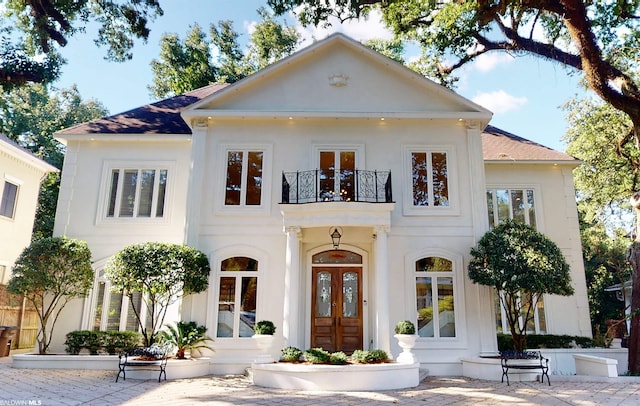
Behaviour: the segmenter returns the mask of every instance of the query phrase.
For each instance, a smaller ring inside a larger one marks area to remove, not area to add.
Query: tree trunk
[[[628,344],[628,368],[630,373],[635,374],[640,373],[640,315],[635,313],[640,307],[640,192],[635,192],[630,199],[636,218],[635,237],[634,241],[629,248],[628,259],[632,268],[632,287],[631,312],[631,329]],[[622,287],[624,290],[624,281]]]

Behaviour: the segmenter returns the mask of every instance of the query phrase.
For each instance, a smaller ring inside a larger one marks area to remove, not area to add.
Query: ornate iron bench
[[[541,377],[541,383],[544,383],[544,378],[546,375],[549,386],[550,382],[548,373],[549,365],[548,367],[549,359],[542,356],[542,354],[538,351],[525,351],[521,352],[517,351],[503,351],[501,354],[502,378],[503,383],[506,376],[508,386],[509,384],[509,379],[508,372],[510,369],[529,370],[540,370],[542,374]]]
[[[159,383],[163,377],[166,382],[167,349],[162,347],[152,347],[150,348],[133,348],[125,351],[119,355],[119,361],[118,366],[119,370],[116,379],[116,383],[121,375],[125,381],[126,379],[126,370],[159,370],[159,375],[158,381]]]

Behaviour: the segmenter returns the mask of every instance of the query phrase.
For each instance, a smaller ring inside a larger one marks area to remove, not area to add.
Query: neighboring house
[[[471,283],[466,270],[470,250],[487,230],[503,218],[517,218],[534,226],[559,244],[570,265],[575,295],[568,297],[544,296],[536,316],[535,332],[591,336],[572,173],[579,162],[571,157],[487,125],[492,113],[343,35],[337,33],[233,85],[212,85],[150,105],[63,130],[56,135],[67,147],[54,234],[85,239],[92,249],[96,273],[95,287],[89,299],[67,308],[59,323],[55,345],[61,350],[66,330],[135,328],[126,298],[111,292],[102,271],[109,258],[126,245],[148,241],[183,242],[207,253],[212,269],[208,291],[181,300],[181,318],[206,325],[215,341],[211,364],[212,373],[242,372],[258,354],[250,329],[256,320],[272,320],[277,326],[276,356],[283,346],[322,347],[330,351],[379,348],[398,354],[393,328],[399,320],[415,320],[421,336],[414,351],[431,374],[461,375],[461,357],[497,353],[495,293],[489,288]],[[341,235],[339,241],[331,242],[334,231]]]
[[[56,168],[39,159],[4,135],[0,133],[0,284],[7,284],[11,275],[11,270],[15,261],[23,250],[30,244],[41,181],[48,172],[58,172]]]

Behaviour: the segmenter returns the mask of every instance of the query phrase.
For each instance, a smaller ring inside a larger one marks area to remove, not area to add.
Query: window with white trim
[[[423,258],[415,262],[415,279],[416,307],[418,316],[417,333],[420,337],[441,338],[456,338],[456,333],[453,262],[448,259],[434,256]]]
[[[489,225],[492,228],[497,225],[502,221],[506,219],[512,219],[536,227],[535,208],[534,190],[530,188],[514,188],[512,189],[502,188],[487,189],[487,200]]]
[[[225,194],[224,204],[227,206],[260,206],[262,203],[263,169],[264,151],[250,150],[228,150],[227,155]]]
[[[165,214],[165,205],[169,170],[165,167],[134,168],[122,166],[111,168],[109,173],[108,194],[105,217],[110,218],[163,218]]]
[[[1,198],[0,203],[0,216],[10,218],[14,218],[19,186],[15,184],[5,180],[4,184]]]
[[[413,206],[440,207],[449,207],[449,167],[447,153],[446,151],[411,151],[412,202]]]
[[[218,278],[218,305],[216,338],[239,338],[252,336],[256,318],[258,279],[258,261],[248,257],[230,257],[221,262]]]
[[[534,306],[532,315],[521,314],[518,320],[519,325],[522,326],[526,317],[527,320],[526,329],[527,334],[546,334],[546,323],[543,297],[539,296]],[[501,304],[501,299],[505,298],[502,291],[496,296],[495,305],[497,328],[497,333],[511,334],[506,312],[504,308]]]
[[[536,220],[535,191],[533,188],[489,188],[487,192],[488,219],[490,228],[494,227],[504,220],[511,219],[522,222],[535,228],[537,224]],[[533,315],[527,319],[527,332],[533,334],[546,334],[546,329],[545,310],[543,297],[540,295],[533,310]],[[500,303],[500,297],[504,294],[500,292],[496,295],[495,304],[495,308],[498,333],[510,334],[510,330],[505,311],[503,307]],[[519,322],[521,326],[524,321],[526,315],[521,315]]]
[[[131,301],[128,296],[115,292],[111,292],[111,283],[105,278],[103,270],[100,270],[94,284],[93,290],[94,300],[94,307],[92,311],[93,317],[92,326],[93,330],[112,331],[110,330],[123,331],[141,331],[135,315]],[[133,296],[133,300],[137,309],[142,309],[141,319],[147,329],[151,327],[151,318],[147,313],[147,309],[140,292],[134,292]]]

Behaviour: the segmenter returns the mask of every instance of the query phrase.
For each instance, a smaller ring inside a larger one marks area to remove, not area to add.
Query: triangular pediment
[[[488,122],[491,116],[489,111],[410,70],[398,63],[341,34],[334,34],[328,38],[312,45],[251,76],[223,89],[191,106],[182,114],[186,117],[209,116],[260,116],[279,115],[364,117],[371,116],[479,119]]]

